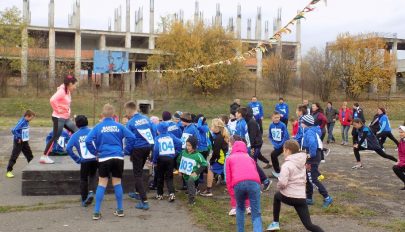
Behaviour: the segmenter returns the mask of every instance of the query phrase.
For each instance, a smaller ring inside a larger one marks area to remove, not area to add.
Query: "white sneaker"
[[[236,208],[232,208],[229,212],[228,215],[231,216],[236,216]]]
[[[54,164],[54,161],[53,160],[49,158],[49,156],[42,155],[39,161],[41,164]]]
[[[252,208],[248,207],[246,209],[246,214],[249,215],[251,214],[251,209]]]
[[[321,160],[321,163],[326,163],[326,161],[325,160]]]

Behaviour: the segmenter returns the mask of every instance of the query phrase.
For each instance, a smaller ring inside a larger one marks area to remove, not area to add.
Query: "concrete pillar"
[[[264,34],[265,40],[268,40],[269,38],[269,21],[267,20],[265,21],[265,25]]]
[[[395,71],[392,77],[391,78],[391,88],[390,93],[396,93],[397,91],[397,87],[396,74],[398,61],[397,60],[397,51],[398,47],[397,34],[395,33],[393,37],[392,54],[392,64]]]
[[[295,51],[296,69],[296,79],[297,81],[301,81],[301,65],[302,61],[301,50],[301,24],[300,20],[297,20],[296,25],[296,39],[297,45]],[[329,54],[326,54],[326,59],[328,63],[328,60]],[[327,52],[327,47],[325,51]]]
[[[81,65],[81,40],[80,21],[80,0],[77,0],[75,4],[75,16],[76,14],[75,23],[75,74],[76,78],[80,77]]]
[[[250,40],[251,38],[251,21],[250,17],[247,21],[247,39]]]
[[[256,24],[255,29],[255,39],[257,40],[261,40],[262,33],[261,16],[261,7],[258,7],[257,10]]]
[[[256,62],[257,60],[256,69],[256,75],[258,80],[262,79],[262,71],[263,67],[262,62],[262,57],[263,55],[261,50],[257,50],[256,53]]]
[[[48,47],[49,65],[48,69],[49,75],[49,87],[54,89],[55,85],[56,72],[55,68],[56,64],[55,57],[55,37],[54,16],[54,0],[50,0],[49,7],[49,13],[48,20],[49,32]]]
[[[232,33],[234,33],[234,28],[233,19],[234,18],[230,17],[228,23],[228,25],[227,30]]]
[[[237,12],[236,27],[236,37],[237,39],[241,39],[241,6],[239,3],[237,7]]]
[[[136,84],[135,81],[136,72],[135,74],[136,66],[136,58],[134,55],[134,58],[132,62],[130,81],[130,90],[131,92],[135,91]]]
[[[21,43],[21,83],[22,87],[27,85],[28,73],[28,31],[27,26],[29,25],[30,21],[30,17],[29,0],[23,0],[23,20],[24,26],[22,30]]]
[[[220,4],[218,3],[217,2],[216,7],[215,23],[215,26],[222,26],[222,15],[220,9]]]
[[[99,50],[105,50],[106,46],[106,38],[104,34],[101,34],[99,40]],[[102,74],[102,83],[101,83],[103,88],[109,88],[109,74]]]
[[[130,23],[130,0],[126,0],[126,28],[125,43],[125,47],[128,52],[130,48],[131,50],[131,42]],[[124,91],[129,92],[130,90],[130,84],[131,72],[124,74]]]
[[[153,37],[154,31],[154,0],[150,0],[150,11],[149,34],[149,49],[154,49],[155,47],[155,38]]]
[[[199,8],[199,2],[197,1],[195,1],[195,5],[194,20],[194,25],[197,25],[198,24],[200,20],[199,15],[200,15]]]

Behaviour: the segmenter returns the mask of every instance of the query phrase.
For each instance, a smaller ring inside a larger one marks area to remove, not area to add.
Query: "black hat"
[[[198,142],[197,138],[193,136],[190,136],[187,140],[188,143],[190,143],[193,149],[196,150]]]
[[[171,120],[172,116],[170,112],[166,111],[165,110],[162,114],[162,119],[163,121],[167,121]]]
[[[84,115],[77,115],[75,118],[75,123],[78,128],[79,128],[83,127],[88,126],[88,120],[86,116]]]

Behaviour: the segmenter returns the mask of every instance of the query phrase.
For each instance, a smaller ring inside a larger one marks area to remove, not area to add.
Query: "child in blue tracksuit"
[[[281,122],[282,122],[287,126],[288,126],[289,114],[289,107],[287,103],[285,103],[283,98],[281,97],[279,98],[279,102],[275,107],[275,111],[279,112],[281,116]]]
[[[248,127],[245,119],[244,119],[247,113],[247,109],[242,107],[238,109],[235,115],[237,120],[235,133],[233,134],[237,135],[246,140],[247,148],[248,148],[248,152],[250,155],[250,150],[251,146],[250,139],[248,131]]]
[[[98,158],[99,181],[96,193],[93,220],[97,220],[101,218],[100,208],[108,182],[109,177],[111,176],[117,203],[117,208],[113,215],[120,217],[124,217],[123,204],[123,191],[121,182],[124,166],[124,157],[123,140],[126,139],[126,143],[125,152],[127,153],[132,150],[132,145],[135,138],[132,132],[122,125],[114,121],[112,117],[114,114],[114,107],[107,103],[103,108],[103,113],[104,119],[92,129],[85,140],[86,146],[89,152]]]
[[[133,101],[125,103],[125,110],[127,115],[131,115],[131,119],[127,123],[126,127],[134,134],[135,138],[132,145],[133,150],[128,150],[133,166],[133,172],[135,180],[135,191],[134,198],[140,200],[135,207],[138,209],[148,210],[149,206],[146,193],[145,188],[143,184],[143,169],[146,162],[148,158],[154,144],[154,139],[156,136],[156,132],[155,127],[148,117],[140,113],[138,113],[136,105]]]
[[[24,116],[20,119],[16,125],[11,131],[13,135],[13,149],[8,163],[6,177],[11,178],[15,177],[12,171],[17,159],[21,152],[23,153],[28,163],[33,159],[33,155],[31,149],[29,145],[29,122],[35,117],[35,113],[31,110],[27,110],[24,114]]]
[[[49,155],[52,156],[62,156],[67,155],[66,151],[65,151],[67,143],[69,142],[70,136],[66,130],[64,129],[61,134],[61,135],[54,145],[53,148],[53,149]],[[53,135],[53,131],[51,131],[46,138],[46,145],[50,141]]]
[[[280,121],[281,117],[280,113],[276,111],[272,114],[272,119],[273,123],[269,126],[269,139],[273,145],[274,149],[271,154],[271,158],[272,164],[274,169],[273,176],[278,177],[280,172],[280,167],[279,163],[278,158],[283,152],[283,148],[284,144],[288,139],[289,141],[289,134],[286,125],[282,122]]]
[[[86,207],[92,203],[96,186],[97,180],[97,171],[98,163],[96,157],[92,153],[88,151],[85,141],[91,129],[88,128],[88,120],[86,116],[82,115],[77,115],[75,121],[76,127],[80,129],[74,133],[67,144],[66,150],[69,156],[78,164],[80,164],[80,187],[82,202],[82,206]],[[77,155],[73,150],[74,147],[77,151]]]
[[[155,173],[158,175],[157,180],[157,194],[156,198],[159,200],[163,200],[163,195],[164,179],[166,178],[167,187],[169,191],[169,202],[173,202],[175,199],[175,190],[173,184],[173,170],[175,166],[175,161],[176,155],[180,153],[182,148],[181,140],[169,132],[168,133],[169,123],[167,122],[162,122],[157,126],[158,134],[159,134],[155,139],[154,147],[153,152],[153,164],[156,165],[157,172]]]
[[[257,97],[253,95],[252,100],[248,105],[248,107],[252,109],[253,113],[253,115],[255,119],[259,125],[261,133],[263,134],[263,129],[262,122],[264,115],[263,107],[261,102],[257,101]]]
[[[162,119],[163,121],[168,123],[169,127],[168,128],[168,132],[172,134],[179,139],[181,139],[182,133],[182,129],[179,127],[178,122],[170,121],[172,120],[172,116],[170,112],[166,111],[165,110],[162,114]]]
[[[306,151],[308,155],[308,159],[306,164],[307,170],[306,196],[308,205],[315,204],[312,198],[313,194],[313,184],[317,187],[320,194],[324,197],[324,201],[323,208],[328,208],[332,204],[333,200],[329,195],[326,189],[323,185],[318,179],[320,173],[318,170],[319,164],[321,160],[322,144],[320,137],[322,133],[319,126],[314,126],[314,119],[312,115],[304,115],[302,119],[301,127],[303,128],[303,137],[301,143],[301,149]]]

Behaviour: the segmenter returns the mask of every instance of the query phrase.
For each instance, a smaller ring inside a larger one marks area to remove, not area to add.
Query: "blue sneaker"
[[[329,207],[333,202],[333,198],[329,196],[326,198],[325,199],[323,204],[323,208],[329,208]]]
[[[263,191],[268,191],[269,190],[272,183],[272,181],[268,179],[266,179],[263,183]]]
[[[314,200],[312,199],[306,199],[307,206],[308,205],[314,205]]]
[[[280,222],[273,222],[267,227],[266,231],[275,231],[280,230],[279,223]]]
[[[139,194],[139,193],[134,192],[130,192],[129,194],[128,192],[128,196],[132,199],[139,200],[141,200],[141,198]]]
[[[148,202],[145,202],[141,201],[137,203],[135,207],[135,208],[144,210],[148,210],[149,208],[149,206]]]

